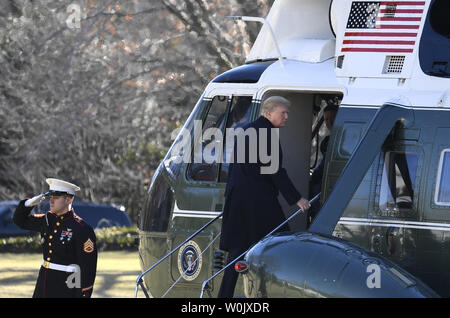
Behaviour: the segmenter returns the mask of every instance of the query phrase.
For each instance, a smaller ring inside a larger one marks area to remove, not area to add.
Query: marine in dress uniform
[[[14,222],[21,228],[41,233],[43,253],[43,259],[34,291],[33,298],[89,298],[92,294],[96,274],[97,256],[96,238],[92,227],[74,213],[71,204],[74,196],[79,187],[71,183],[56,179],[46,179],[51,189],[45,194],[41,194],[31,199],[21,200],[14,214]],[[45,214],[30,214],[34,206],[46,197],[50,197],[50,211]]]
[[[279,191],[290,205],[296,204],[304,211],[310,207],[309,203],[296,189],[282,165],[282,151],[279,143],[278,162],[278,168],[276,172],[271,174],[261,174],[261,167],[270,165],[263,164],[259,157],[259,148],[262,142],[266,143],[267,154],[271,155],[271,136],[274,128],[280,128],[286,125],[289,101],[279,96],[274,96],[268,98],[263,104],[263,115],[253,122],[246,125],[243,129],[254,129],[257,137],[256,141],[258,158],[256,163],[252,163],[248,160],[250,147],[248,138],[245,143],[245,162],[241,163],[237,161],[237,145],[235,141],[234,162],[230,166],[229,177],[225,192],[225,203],[222,221],[222,228],[220,242],[220,248],[229,252],[227,262],[228,263],[236,258],[285,220],[284,214],[278,200]],[[238,274],[232,265],[225,270],[218,296],[222,298],[228,298],[233,296]],[[260,133],[261,129],[265,129],[267,133],[264,140],[259,140],[264,137]],[[290,230],[287,223],[280,231]]]

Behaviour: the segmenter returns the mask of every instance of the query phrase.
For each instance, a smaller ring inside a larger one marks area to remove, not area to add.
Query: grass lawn
[[[97,273],[94,288],[93,298],[125,298],[134,297],[135,285],[136,279],[140,272],[138,252],[119,252],[115,251],[113,252],[99,252],[98,256]],[[39,269],[42,261],[42,254],[35,253],[28,254],[0,253],[0,298],[28,298],[32,296]],[[138,296],[145,297],[140,289]]]

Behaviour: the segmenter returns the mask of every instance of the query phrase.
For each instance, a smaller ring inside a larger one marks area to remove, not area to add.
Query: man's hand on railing
[[[295,204],[301,209],[303,210],[301,211],[304,211],[308,210],[311,206],[309,201],[303,198],[302,198]]]

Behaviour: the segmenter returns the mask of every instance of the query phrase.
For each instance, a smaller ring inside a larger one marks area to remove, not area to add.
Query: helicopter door
[[[184,178],[179,178],[183,184],[177,186],[177,198],[183,198],[184,206],[175,206],[172,224],[171,246],[175,247],[202,226],[210,219],[215,217],[222,212],[224,204],[224,190],[228,178],[229,154],[233,148],[233,144],[229,143],[226,138],[227,128],[238,128],[249,122],[252,111],[252,96],[233,96],[219,95],[212,98],[201,119],[195,123],[193,141],[191,161],[187,166]],[[171,274],[174,281],[186,270],[183,283],[200,284],[211,275],[211,271],[201,269],[201,264],[192,263],[195,259],[208,245],[220,231],[220,224],[213,226],[208,231],[197,236],[177,253],[173,254],[171,262]],[[202,256],[203,264],[212,264],[212,249]]]

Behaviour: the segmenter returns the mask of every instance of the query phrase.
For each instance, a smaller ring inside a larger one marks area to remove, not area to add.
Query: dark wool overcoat
[[[295,188],[282,165],[282,154],[281,145],[278,141],[279,149],[278,156],[272,156],[271,142],[272,134],[277,134],[277,130],[272,130],[273,126],[269,120],[262,116],[255,121],[243,127],[246,132],[250,127],[256,131],[257,142],[256,147],[249,144],[251,140],[250,134],[245,134],[245,162],[238,163],[238,150],[238,144],[235,139],[234,154],[234,162],[230,165],[229,178],[226,186],[224,211],[222,221],[222,229],[220,243],[220,248],[225,251],[236,250],[245,250],[262,238],[285,220],[284,214],[278,200],[279,191],[289,204],[293,205],[301,198],[301,194]],[[277,160],[279,164],[276,173],[266,174],[261,174],[261,167],[269,167],[270,163],[262,163],[268,160],[260,156],[260,146],[265,144],[267,151],[263,151],[273,160]],[[257,149],[257,162],[251,164],[249,153],[252,147]],[[290,230],[287,225],[280,230]],[[262,133],[264,129],[266,133]]]

